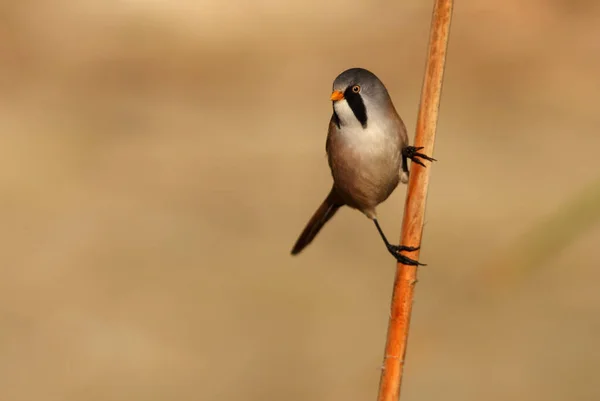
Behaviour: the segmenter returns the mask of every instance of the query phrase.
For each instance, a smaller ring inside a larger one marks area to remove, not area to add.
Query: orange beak
[[[344,95],[343,92],[339,91],[334,91],[331,95],[330,99],[333,101],[338,101],[344,99]]]

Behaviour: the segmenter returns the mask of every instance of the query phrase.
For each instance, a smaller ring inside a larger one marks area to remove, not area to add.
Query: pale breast
[[[358,126],[338,128],[334,126],[329,138],[328,149],[328,158],[335,184],[341,194],[350,205],[361,209],[374,207],[385,200],[392,192],[398,184],[401,159],[401,145],[398,134],[389,128],[371,122],[367,128]]]

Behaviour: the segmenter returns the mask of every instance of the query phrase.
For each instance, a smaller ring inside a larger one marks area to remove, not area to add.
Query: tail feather
[[[300,235],[295,244],[291,252],[292,256],[299,253],[312,242],[324,225],[330,220],[340,207],[344,205],[333,188],[327,197],[313,215]]]

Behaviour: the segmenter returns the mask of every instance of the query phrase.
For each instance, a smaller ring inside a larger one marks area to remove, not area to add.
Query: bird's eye
[[[352,87],[352,91],[355,93],[359,93],[361,89],[359,85],[356,85]]]

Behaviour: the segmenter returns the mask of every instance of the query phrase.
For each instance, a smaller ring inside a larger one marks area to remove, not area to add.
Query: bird
[[[387,249],[400,263],[414,266],[425,265],[400,253],[401,251],[416,252],[421,246],[413,247],[391,244],[386,237],[378,221],[376,208],[390,196],[400,182],[407,184],[409,177],[408,159],[424,167],[423,159],[432,162],[437,160],[419,152],[423,147],[409,146],[406,126],[394,107],[392,100],[383,82],[372,72],[363,68],[350,68],[340,73],[334,80],[331,97],[333,111],[329,123],[325,149],[333,181],[330,192],[312,216],[299,236],[291,251],[291,255],[297,255],[311,243],[323,227],[341,207],[346,206],[361,212],[372,221]]]

